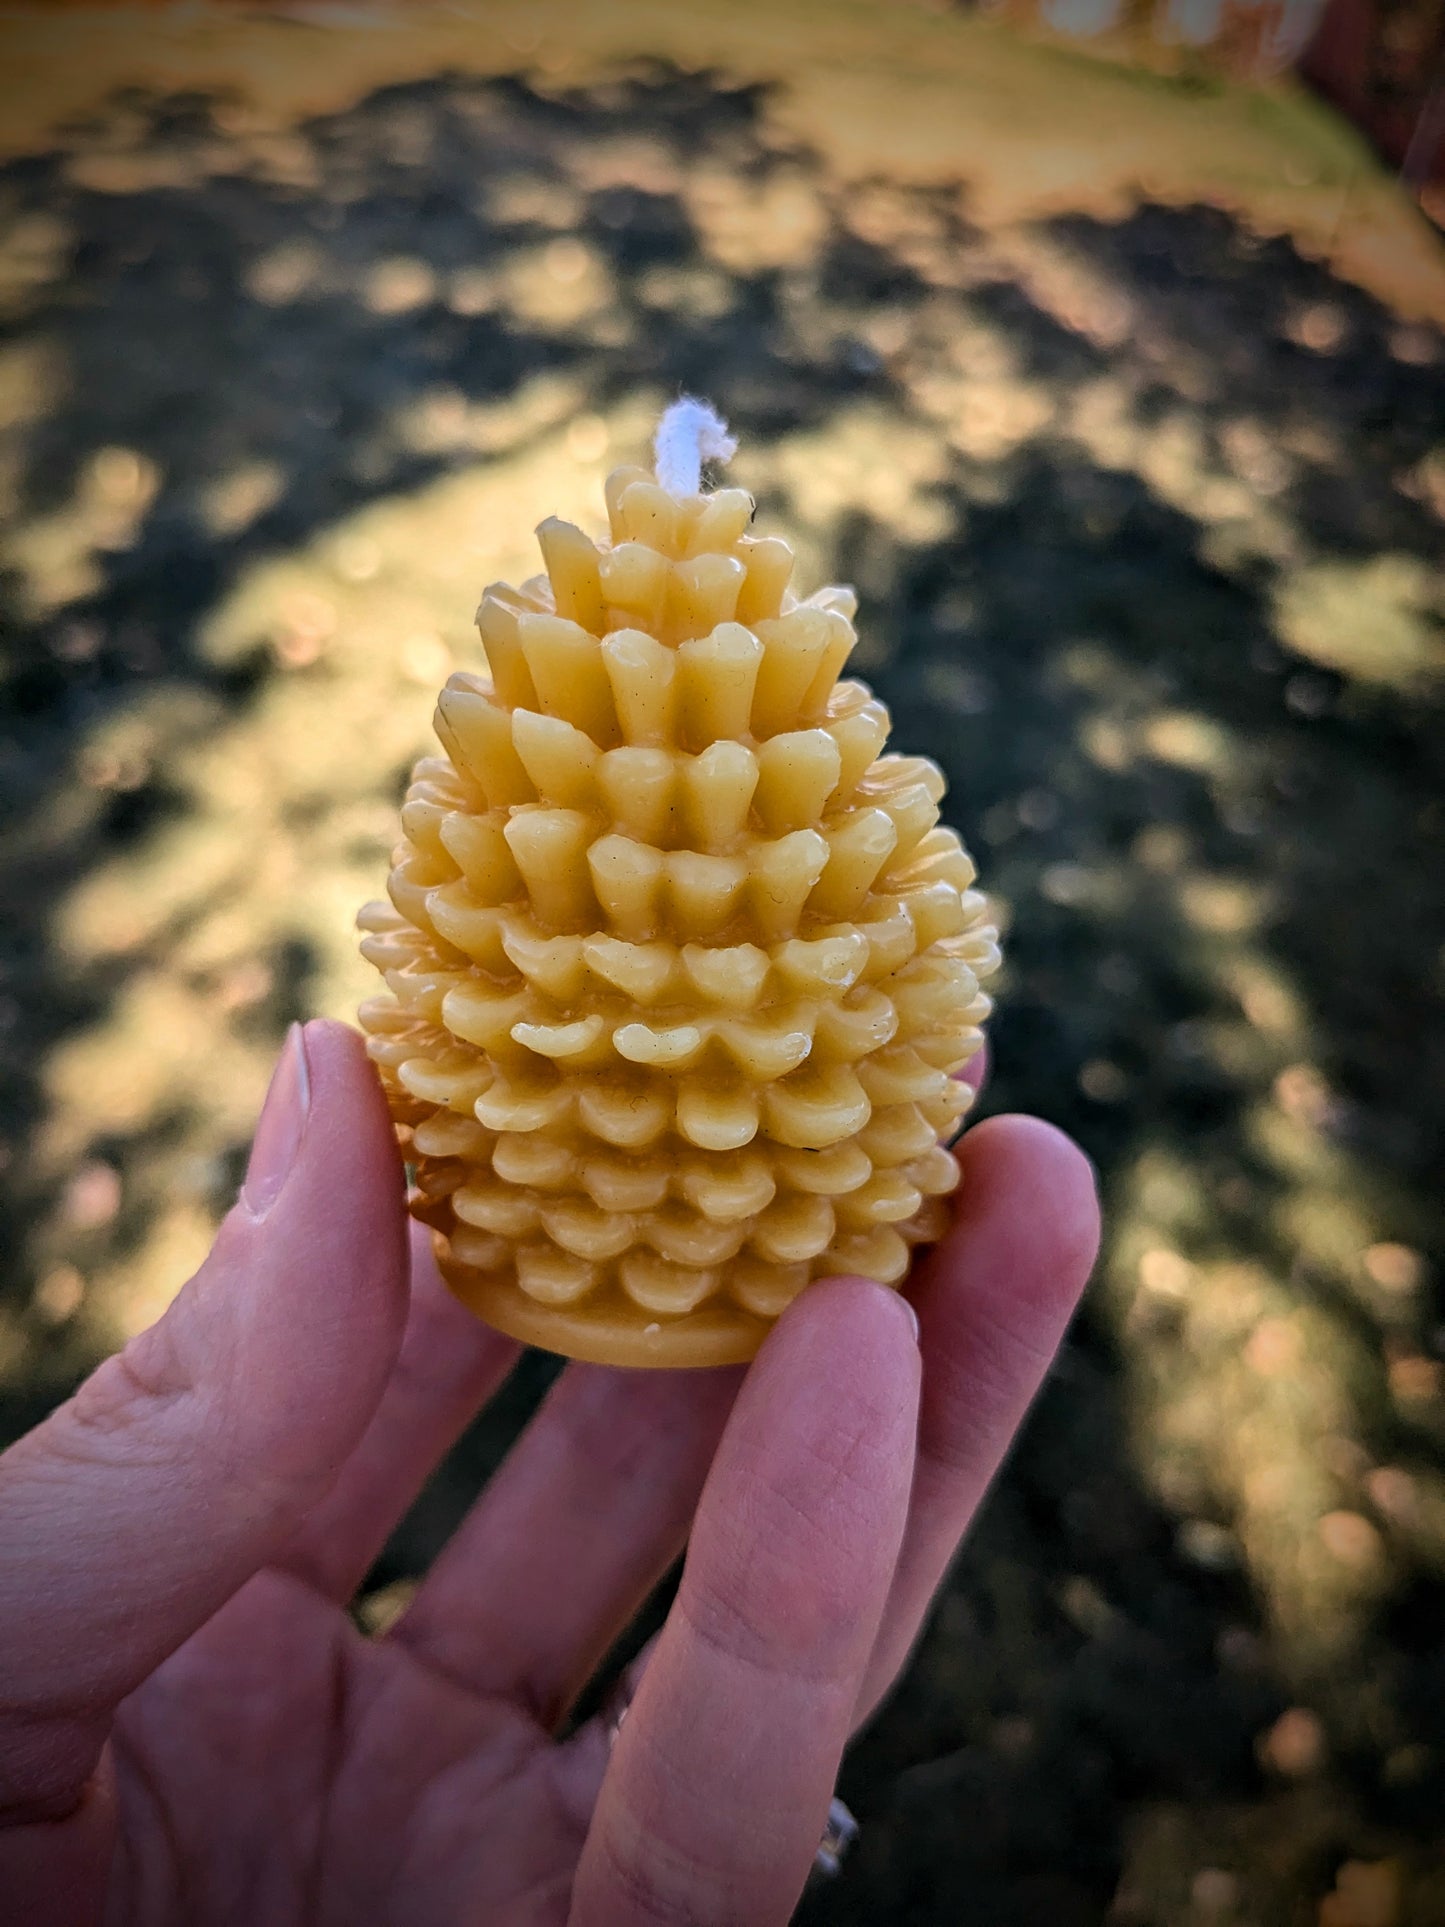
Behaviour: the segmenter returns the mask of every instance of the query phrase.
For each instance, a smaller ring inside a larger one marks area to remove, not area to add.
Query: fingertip
[[[309,1054],[313,1049],[321,1056],[335,1056],[365,1068],[374,1081],[374,1073],[371,1069],[362,1035],[353,1027],[336,1018],[309,1018],[301,1025]]]
[[[969,1132],[956,1149],[962,1172],[956,1217],[944,1244],[968,1237],[971,1224],[983,1215],[1006,1214],[1022,1239],[1046,1242],[1058,1270],[1078,1292],[1092,1269],[1100,1240],[1100,1206],[1097,1176],[1093,1163],[1072,1138],[1047,1121],[1024,1114],[1007,1114],[986,1120]]]
[[[404,1313],[409,1252],[402,1163],[383,1089],[358,1033],[336,1020],[314,1019],[303,1025],[301,1036],[309,1086],[309,1111],[292,1172],[273,1214],[308,1246],[320,1241],[352,1261],[354,1284],[389,1304],[398,1326]]]
[[[393,1186],[401,1187],[401,1162],[382,1086],[359,1034],[338,1020],[312,1019],[302,1027],[301,1036],[310,1086],[310,1124],[329,1152],[344,1154],[349,1163],[364,1159]]]
[[[1070,1172],[1074,1182],[1084,1182],[1091,1192],[1096,1184],[1094,1165],[1077,1142],[1056,1125],[1036,1116],[1020,1113],[1006,1113],[988,1118],[975,1126],[960,1143],[959,1156],[975,1155],[981,1146],[989,1145],[994,1155],[999,1155],[998,1147],[1007,1147],[1008,1155],[1046,1161]]]
[[[297,1217],[309,1220],[309,1237],[319,1238],[350,1263],[352,1292],[364,1291],[389,1313],[398,1343],[407,1301],[410,1220],[405,1209],[404,1171],[385,1095],[360,1035],[341,1021],[315,1018],[305,1023],[301,1034],[311,1085],[310,1114],[297,1163],[295,1184],[282,1199],[283,1207],[294,1202]]]
[[[884,1330],[901,1328],[912,1345],[918,1345],[919,1326],[916,1312],[910,1302],[895,1288],[859,1275],[843,1274],[821,1282],[812,1290],[828,1293],[830,1299],[823,1301],[830,1311],[834,1305],[846,1307],[847,1315],[861,1318],[869,1327],[880,1326]]]
[[[862,1360],[875,1377],[891,1358],[902,1362],[917,1354],[919,1327],[916,1309],[899,1291],[864,1277],[846,1274],[817,1281],[802,1291],[779,1319],[760,1351],[758,1363],[774,1354],[791,1368],[794,1352],[811,1361],[820,1349],[840,1353],[848,1364]]]

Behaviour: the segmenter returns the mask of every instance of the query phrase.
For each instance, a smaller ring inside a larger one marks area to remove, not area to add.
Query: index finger
[[[787,1920],[807,1877],[898,1557],[913,1471],[921,1367],[909,1309],[896,1295],[863,1280],[823,1282],[802,1295],[771,1334],[742,1388],[701,1500],[677,1599],[621,1732],[595,1811],[574,1887],[572,1923],[709,1921],[710,1927],[764,1927]]]

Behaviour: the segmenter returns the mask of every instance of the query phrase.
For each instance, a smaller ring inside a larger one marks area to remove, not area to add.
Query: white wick
[[[684,396],[670,406],[663,414],[655,435],[655,474],[660,485],[674,496],[694,496],[700,489],[703,460],[728,461],[736,452],[737,442],[718,413],[707,402]]]

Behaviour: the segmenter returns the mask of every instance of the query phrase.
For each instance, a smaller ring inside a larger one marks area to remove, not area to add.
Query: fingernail
[[[309,1078],[302,1027],[294,1023],[290,1028],[268,1090],[256,1130],[240,1198],[253,1218],[266,1217],[284,1186],[301,1143],[310,1099]]]
[[[916,1345],[920,1343],[921,1337],[920,1322],[915,1308],[910,1301],[898,1293],[894,1293],[895,1301],[904,1313],[911,1329],[913,1341]]]

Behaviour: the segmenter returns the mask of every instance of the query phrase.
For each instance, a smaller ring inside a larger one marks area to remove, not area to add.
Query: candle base
[[[715,1302],[687,1315],[659,1319],[618,1295],[604,1306],[590,1301],[584,1309],[545,1305],[528,1296],[507,1273],[486,1273],[452,1259],[444,1233],[432,1233],[439,1271],[452,1292],[482,1321],[508,1337],[564,1356],[612,1366],[677,1369],[710,1367],[751,1361],[772,1324],[737,1307]]]

